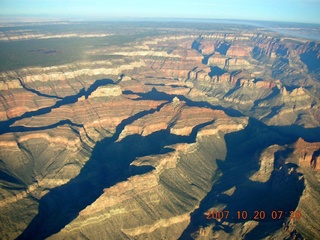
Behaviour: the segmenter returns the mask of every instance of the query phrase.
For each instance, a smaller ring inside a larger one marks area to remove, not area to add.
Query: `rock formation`
[[[36,59],[26,66],[4,65],[0,74],[0,239],[228,239],[232,238],[261,239],[267,234],[274,239],[287,239],[291,236],[302,236],[307,239],[319,238],[319,184],[320,159],[319,57],[320,45],[316,42],[282,36],[263,28],[248,29],[210,26],[201,30],[191,27],[165,28],[155,23],[156,33],[148,27],[141,27],[139,38],[123,26],[97,31],[48,33],[29,31],[15,32],[9,29],[0,31],[0,42],[17,46],[22,43],[14,40],[40,39],[44,45],[51,38],[77,39],[86,37],[93,45],[81,47],[82,58],[76,61],[49,57],[44,65]],[[230,217],[207,220],[208,212],[213,211],[230,211]],[[31,54],[50,55],[52,50],[31,49]],[[266,211],[266,221],[260,216],[254,217],[255,211]],[[270,215],[274,211],[284,211],[281,217]],[[249,215],[246,219],[239,212],[247,211]],[[124,37],[122,31],[129,35]]]

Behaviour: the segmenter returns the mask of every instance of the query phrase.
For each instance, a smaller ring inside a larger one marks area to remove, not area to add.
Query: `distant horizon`
[[[199,0],[198,2],[181,0],[165,0],[154,2],[146,0],[126,0],[112,1],[94,0],[92,1],[78,0],[0,0],[0,18],[27,18],[82,19],[86,21],[104,20],[139,19],[206,19],[223,20],[280,22],[297,23],[320,24],[320,0],[271,0],[267,1],[249,0],[226,0],[222,2],[215,2],[208,0]]]
[[[196,22],[213,23],[217,22],[237,24],[245,24],[256,25],[253,23],[265,23],[292,24],[315,25],[320,27],[320,23],[306,22],[294,22],[286,21],[266,20],[240,19],[204,18],[196,18],[174,17],[112,17],[106,18],[74,17],[61,17],[33,15],[4,16],[0,15],[0,23],[39,23],[44,22],[48,23],[53,22],[89,22],[131,22],[129,21],[138,22]]]
[[[173,24],[189,24],[191,28],[197,26],[200,24],[213,24],[230,25],[235,27],[239,26],[253,27],[257,29],[260,28],[281,34],[293,37],[303,38],[311,40],[320,41],[320,24],[314,23],[284,22],[276,21],[254,20],[232,19],[185,18],[100,18],[102,19],[94,18],[50,18],[30,17],[4,18],[0,16],[0,30],[8,27],[29,26],[57,25],[88,24],[102,24],[106,23],[115,24],[120,23],[136,24],[134,23],[143,24],[153,23],[156,24],[167,24],[164,26],[170,27],[175,26]]]

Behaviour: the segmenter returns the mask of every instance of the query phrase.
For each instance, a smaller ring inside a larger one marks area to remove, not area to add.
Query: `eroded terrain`
[[[0,46],[7,49],[0,77],[0,183],[0,239],[214,239],[261,239],[265,238],[282,239],[298,238],[315,239],[320,237],[319,219],[320,129],[319,81],[320,77],[320,43],[315,41],[283,35],[260,27],[209,24],[202,27],[185,24],[159,23],[114,25],[110,23],[98,30],[64,26],[60,32],[42,27],[36,30],[2,29]],[[7,48],[26,46],[30,40],[27,58],[33,58],[30,65],[24,59],[14,65],[15,51],[9,52]],[[228,218],[207,220],[207,212],[214,211],[230,211]],[[51,41],[67,39],[63,48],[58,44],[50,45]],[[254,219],[254,211],[264,211],[267,216]],[[274,211],[283,211],[283,216],[274,219],[270,214]],[[238,217],[237,211],[248,211],[249,218]],[[76,52],[82,57],[76,62],[76,56],[65,57]],[[300,214],[298,218],[292,217],[291,211]]]

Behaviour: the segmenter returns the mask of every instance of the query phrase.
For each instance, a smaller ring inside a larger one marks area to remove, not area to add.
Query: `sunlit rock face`
[[[2,41],[12,41],[13,45],[24,39],[64,39],[85,37],[87,41],[104,41],[97,45],[83,46],[83,58],[73,61],[46,58],[48,62],[8,68],[0,72],[0,239],[231,239],[263,239],[266,233],[274,239],[285,239],[297,237],[316,239],[320,237],[319,211],[320,137],[319,77],[320,70],[319,59],[320,43],[276,34],[265,29],[247,29],[223,26],[218,29],[213,25],[201,32],[198,28],[174,26],[165,29],[154,23],[158,33],[151,32],[149,27],[139,29],[143,34],[136,39],[129,30],[126,42],[116,28],[112,30],[86,33],[33,34],[32,30],[23,36],[13,32],[1,37]],[[212,210],[230,212],[230,216],[219,219],[207,219]],[[65,54],[56,50],[31,49],[29,54],[50,54]],[[254,211],[265,211],[266,219],[254,216]],[[278,218],[270,214],[274,211],[283,211],[283,216]],[[248,211],[248,219],[238,215],[237,211]],[[124,42],[111,41],[115,35]],[[298,219],[289,213],[300,214]]]

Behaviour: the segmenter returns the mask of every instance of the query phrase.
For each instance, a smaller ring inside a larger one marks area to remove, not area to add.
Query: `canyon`
[[[262,27],[222,24],[144,23],[98,24],[91,28],[91,24],[65,23],[41,28],[34,25],[12,28],[0,28],[0,48],[13,49],[4,51],[0,80],[0,239],[300,239],[316,239],[320,237],[319,219],[320,209],[320,43],[313,40],[289,36]],[[207,212],[212,211],[230,211],[229,217],[207,219]],[[27,55],[16,63],[12,60],[28,42]],[[254,217],[254,211],[265,211],[266,217]],[[284,214],[277,219],[271,215],[276,210]],[[249,214],[246,218],[236,213],[245,211]]]

